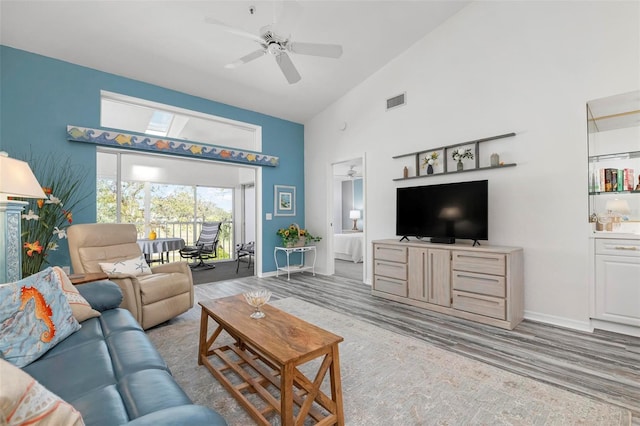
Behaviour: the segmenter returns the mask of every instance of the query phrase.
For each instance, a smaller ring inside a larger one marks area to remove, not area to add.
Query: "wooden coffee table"
[[[304,321],[270,305],[261,307],[267,317],[253,320],[250,316],[254,309],[246,303],[242,295],[198,302],[202,306],[198,363],[205,366],[245,408],[254,420],[260,425],[270,425],[268,418],[275,414],[280,415],[282,425],[303,425],[307,419],[323,425],[344,425],[344,419],[338,347],[343,338]],[[310,379],[300,371],[299,366],[317,358],[322,358],[317,371]],[[234,344],[211,348],[223,330],[236,339]],[[322,391],[321,386],[328,371],[330,382],[330,397]],[[217,324],[216,329],[208,336],[209,317]]]

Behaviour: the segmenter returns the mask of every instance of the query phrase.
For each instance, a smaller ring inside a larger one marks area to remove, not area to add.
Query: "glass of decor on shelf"
[[[457,161],[457,171],[462,171],[464,168],[464,164],[463,166],[462,160],[467,158],[473,160],[474,156],[471,149],[470,148],[464,149],[466,148],[459,148],[455,150],[453,150],[452,155],[453,160]]]
[[[432,174],[434,173],[433,166],[438,164],[437,162],[438,156],[439,158],[439,153],[434,151],[423,159],[423,165],[422,163],[423,169],[426,165],[427,169],[427,174]]]
[[[256,319],[264,318],[266,315],[261,309],[262,306],[268,302],[270,298],[272,293],[265,289],[258,289],[242,293],[245,299],[249,305],[255,308],[254,312],[250,316],[251,318]]]

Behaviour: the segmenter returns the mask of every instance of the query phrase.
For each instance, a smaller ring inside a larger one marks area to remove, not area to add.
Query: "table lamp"
[[[609,216],[610,216],[614,228],[620,227],[621,219],[623,215],[627,215],[631,213],[630,207],[627,201],[618,199],[614,199],[610,200],[607,200],[605,207]]]
[[[8,157],[7,152],[0,152],[0,283],[13,282],[22,278],[22,271],[21,258],[22,254],[21,233],[21,214],[26,202],[8,199],[8,197],[33,198],[45,199],[46,196],[29,166],[26,162]]]
[[[350,210],[349,218],[353,220],[353,226],[352,230],[356,231],[358,230],[357,225],[357,220],[361,218],[361,215],[359,210]]]

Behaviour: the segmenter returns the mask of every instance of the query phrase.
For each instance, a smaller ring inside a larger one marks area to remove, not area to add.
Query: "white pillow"
[[[10,363],[0,359],[0,402],[0,424],[17,425],[70,425],[77,426],[84,425],[81,415],[75,408],[61,399],[19,368]]]
[[[153,274],[146,261],[144,255],[141,256],[134,258],[116,262],[114,263],[98,263],[105,274],[123,274],[135,276]]]

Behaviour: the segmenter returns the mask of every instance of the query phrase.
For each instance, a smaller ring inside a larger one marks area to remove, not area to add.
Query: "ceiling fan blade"
[[[288,43],[288,49],[292,52],[298,54],[317,56],[332,58],[338,58],[343,54],[343,50],[341,45],[297,42]]]
[[[229,68],[229,69],[238,67],[239,66],[261,57],[265,55],[266,51],[263,49],[259,49],[244,56],[233,62],[226,65],[225,64],[225,68]]]
[[[227,32],[247,38],[251,39],[259,43],[264,44],[264,40],[259,36],[240,29],[235,28],[213,18],[205,17],[205,22],[217,27],[222,30]]]
[[[301,77],[290,58],[284,51],[277,56],[275,58],[279,66],[286,78],[289,84],[294,84],[301,80]]]

